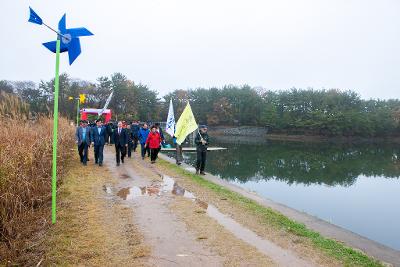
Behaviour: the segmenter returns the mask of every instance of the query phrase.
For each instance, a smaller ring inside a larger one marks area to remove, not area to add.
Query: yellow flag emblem
[[[198,128],[198,126],[195,120],[190,104],[188,103],[181,115],[176,125],[176,128],[175,133],[176,141],[180,146],[187,136]]]
[[[79,96],[80,102],[81,104],[85,103],[86,96],[84,95],[86,94],[80,94]]]

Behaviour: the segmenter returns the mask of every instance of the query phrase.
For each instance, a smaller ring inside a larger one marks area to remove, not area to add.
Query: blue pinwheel
[[[90,31],[85,28],[76,28],[66,29],[66,15],[64,15],[59,22],[58,31],[45,24],[38,14],[30,7],[30,16],[28,21],[32,23],[45,26],[57,34],[57,40],[51,42],[43,43],[44,46],[56,54],[56,63],[54,85],[54,101],[53,124],[53,146],[52,169],[52,180],[51,184],[52,192],[52,223],[56,223],[56,206],[57,184],[57,161],[58,127],[58,112],[59,90],[59,63],[60,53],[63,52],[68,51],[70,66],[80,54],[81,50],[79,37],[93,35]]]
[[[78,28],[74,28],[66,29],[66,13],[60,20],[58,26],[58,31],[57,31],[45,24],[39,16],[34,12],[32,8],[30,8],[30,17],[28,21],[37,24],[42,25],[42,24],[58,34],[59,38],[61,39],[60,52],[64,52],[68,51],[69,59],[70,66],[81,53],[81,49],[79,37],[84,36],[89,36],[94,35],[90,31],[83,27]],[[56,53],[56,41],[49,42],[43,43],[44,46],[54,53]]]

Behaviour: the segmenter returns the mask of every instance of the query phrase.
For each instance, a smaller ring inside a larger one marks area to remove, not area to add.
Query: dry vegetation
[[[6,262],[23,265],[27,263],[29,254],[35,245],[34,239],[40,232],[48,228],[50,221],[52,142],[52,119],[43,117],[33,121],[27,121],[29,107],[14,96],[0,94],[0,127],[1,131],[0,148],[0,264]],[[66,163],[71,154],[71,149],[74,143],[73,136],[73,127],[69,126],[68,121],[60,118],[59,127],[58,166],[58,173],[63,172]]]

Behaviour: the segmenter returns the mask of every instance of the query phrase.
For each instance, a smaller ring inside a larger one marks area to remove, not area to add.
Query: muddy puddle
[[[131,177],[127,174],[122,174],[120,177],[123,179],[128,179]]]
[[[174,179],[168,176],[164,175],[161,183],[148,186],[140,187],[135,186],[122,188],[117,192],[117,196],[125,200],[132,200],[138,197],[151,196],[161,196],[169,193],[189,199],[195,202],[207,215],[215,220],[227,230],[240,239],[252,246],[256,247],[261,252],[269,257],[280,265],[287,266],[312,266],[312,264],[301,259],[293,253],[278,246],[274,243],[259,236],[254,232],[240,224],[229,216],[220,212],[216,207],[196,197],[195,195],[179,185]]]
[[[151,186],[139,187],[133,186],[135,187],[128,187],[120,189],[117,193],[117,197],[118,196],[124,200],[131,200],[141,196],[145,196],[160,195],[160,191],[159,187],[155,186]]]

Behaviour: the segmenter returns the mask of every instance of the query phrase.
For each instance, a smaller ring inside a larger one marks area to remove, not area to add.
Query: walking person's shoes
[[[87,166],[87,163],[85,162],[82,163],[84,164],[82,165]]]
[[[142,160],[146,159],[144,158],[146,157],[142,157]]]
[[[100,168],[103,164],[101,163],[99,163]]]
[[[120,163],[118,161],[117,166],[120,166]]]
[[[95,164],[98,164],[98,161],[95,161]]]
[[[202,175],[206,175],[207,174],[203,171],[199,173]]]
[[[124,163],[124,158],[121,158],[121,162]]]
[[[151,164],[154,164],[155,162],[156,161],[151,161]]]

